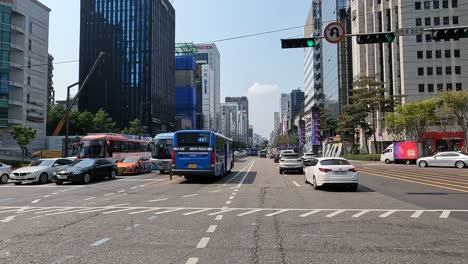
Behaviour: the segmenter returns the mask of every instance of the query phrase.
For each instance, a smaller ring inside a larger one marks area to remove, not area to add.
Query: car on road
[[[261,158],[267,158],[267,152],[265,150],[261,150],[259,156]]]
[[[144,173],[151,172],[151,167],[152,165],[150,160],[146,159],[141,156],[129,156],[119,161],[117,161],[118,173],[119,175],[124,174],[133,174],[137,175],[141,173]]]
[[[79,183],[87,184],[94,180],[107,178],[112,179],[116,177],[118,168],[115,163],[107,159],[101,158],[97,159],[85,159],[81,160],[66,168],[55,173],[51,180],[60,186],[64,182],[68,182]]]
[[[353,191],[357,190],[359,182],[358,172],[356,167],[352,165],[349,161],[343,158],[317,158],[308,163],[305,169],[305,183],[312,183],[316,190],[326,185],[346,185],[350,187]]]
[[[3,163],[0,163],[0,184],[4,184],[8,182],[9,178],[9,174],[11,173],[11,166]]]
[[[49,182],[52,178],[53,174],[54,173],[65,168],[73,163],[73,162],[67,159],[61,158],[51,158],[49,159],[41,159],[32,161],[30,165],[26,167],[20,168],[15,170],[10,173],[10,181],[16,185],[20,185],[24,182],[28,182],[44,184]]]
[[[296,153],[292,150],[281,150],[280,153],[280,159],[283,155],[284,154],[292,154]]]
[[[274,158],[272,159],[274,159],[274,163],[279,163],[280,158],[280,154],[275,154]]]
[[[302,174],[304,170],[304,166],[302,161],[298,154],[294,153],[284,153],[281,157],[279,161],[279,173],[281,174],[284,172],[289,171],[293,171],[298,172]]]
[[[304,153],[302,157],[301,158],[304,163],[308,162],[306,161],[311,161],[316,158],[315,154],[313,153]]]
[[[417,161],[418,167],[450,167],[463,168],[468,165],[468,155],[464,154],[460,152],[441,152],[432,156],[419,158]]]

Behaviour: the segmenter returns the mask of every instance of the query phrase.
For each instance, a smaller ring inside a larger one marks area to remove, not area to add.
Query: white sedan
[[[315,189],[319,189],[323,186],[328,185],[333,185],[337,184],[344,185],[350,185],[351,190],[355,191],[357,189],[359,180],[358,181],[358,177],[357,168],[352,165],[349,161],[343,158],[331,158],[317,158],[306,164],[305,175],[305,183],[312,183]]]
[[[8,182],[9,178],[9,174],[11,173],[11,166],[9,165],[3,164],[5,163],[0,163],[0,184],[4,184]]]
[[[45,184],[51,180],[53,173],[63,169],[74,162],[70,160],[62,158],[55,158],[53,159],[43,159],[32,161],[30,165],[26,167],[20,168],[10,173],[10,181],[17,185],[18,185],[24,182],[29,182]]]

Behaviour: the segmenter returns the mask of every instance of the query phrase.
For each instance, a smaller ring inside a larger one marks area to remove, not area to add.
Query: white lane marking
[[[231,201],[226,201],[225,204],[227,205],[231,204]]]
[[[63,211],[71,209],[73,209],[73,207],[70,207],[66,208],[57,208],[49,210],[48,210],[37,212],[34,213],[36,214],[46,213],[58,211]]]
[[[11,215],[13,216],[8,216],[2,220],[0,220],[1,223],[7,223],[13,220],[17,215]]]
[[[41,199],[37,199],[31,202],[33,204],[40,202],[38,201],[41,201]]]
[[[352,217],[356,218],[361,216],[371,211],[369,210],[364,210],[360,212],[353,215]]]
[[[57,195],[59,193],[56,192],[54,193],[51,194],[53,195]]]
[[[231,178],[226,182],[221,186],[227,186],[228,182],[229,183],[239,176],[243,171],[249,167],[249,165],[247,165],[238,172]]]
[[[101,208],[90,210],[79,212],[79,214],[83,214],[96,212],[108,210],[113,208],[109,208],[107,207],[105,208]]]
[[[210,225],[210,226],[207,230],[206,232],[211,233],[215,232],[215,231],[217,227],[217,225]]]
[[[110,211],[105,212],[102,214],[108,214],[122,212],[127,211],[134,210],[137,208],[124,208],[126,209],[121,209]]]
[[[189,194],[191,195],[186,195],[182,196],[182,198],[193,197],[193,196],[197,196],[199,194]]]
[[[411,218],[419,218],[419,216],[425,211],[421,210],[418,210],[414,212],[411,216]]]
[[[90,202],[85,205],[88,205],[97,204],[95,203],[97,202]]]
[[[103,196],[108,196],[116,194],[114,193],[108,193]]]
[[[307,213],[301,214],[300,217],[306,217],[310,215],[315,214],[323,210],[317,209],[312,211],[311,211]]]
[[[19,211],[19,208],[15,208],[17,209],[12,209],[0,211],[0,213],[4,213],[11,212]]]
[[[153,220],[157,218],[159,216],[152,216],[146,219],[150,220]]]
[[[125,190],[122,190],[118,191],[118,193],[121,193],[127,191]]]
[[[95,197],[90,197],[88,198],[82,199],[86,201],[91,200],[97,198]]]
[[[149,200],[149,202],[155,202],[168,200],[168,198],[160,198],[162,199]]]
[[[223,210],[216,212],[208,214],[209,216],[216,215],[231,211],[236,210],[234,209],[226,209],[224,210]]]
[[[248,170],[246,171],[244,176],[237,186],[235,187],[240,188],[244,182],[246,178],[250,172],[255,162],[256,161],[253,161],[250,166]]]
[[[184,215],[184,216],[196,214],[198,213],[207,211],[212,210],[211,208],[209,209],[203,209],[190,212],[182,214]]]
[[[197,258],[189,258],[186,263],[187,264],[197,264],[199,259]]]
[[[385,218],[396,212],[396,210],[391,210],[387,211],[387,212],[380,215],[379,216],[379,217],[384,218]]]
[[[42,197],[47,198],[51,196],[49,195],[46,195]]]
[[[148,209],[140,211],[132,212],[128,213],[131,215],[143,213],[153,211],[159,210],[161,208],[151,208],[153,209]]]
[[[145,185],[139,185],[141,186],[137,186],[140,188],[147,186]]]
[[[111,239],[109,238],[104,238],[100,240],[99,240],[89,246],[99,246],[104,243],[105,243]]]
[[[210,239],[209,237],[203,237],[199,242],[196,247],[197,248],[199,249],[204,248],[206,247]]]
[[[235,198],[234,196],[230,196],[231,197],[227,198],[231,200]]]
[[[127,231],[134,229],[142,224],[134,224],[133,226],[129,227],[128,227],[124,230]]]
[[[223,215],[217,215],[215,219],[217,221],[221,221],[223,217]]]
[[[4,199],[0,199],[0,202],[11,200],[14,200],[16,198],[2,198]]]
[[[293,184],[297,186],[295,187],[299,187],[302,185],[299,185],[296,181],[292,181]]]
[[[81,209],[66,211],[64,211],[52,213],[44,214],[47,216],[56,215],[65,214],[79,212],[87,211],[90,209],[81,208]]]
[[[249,211],[239,214],[236,215],[238,216],[243,216],[254,213],[260,211],[262,211],[262,209],[257,209]]]
[[[334,212],[327,215],[325,216],[329,218],[330,218],[335,216],[345,211],[346,210],[338,210]]]
[[[280,214],[289,210],[280,210],[269,214],[264,215],[267,216],[268,216],[268,217]]]
[[[234,192],[230,195],[234,195],[234,196],[238,193]]]
[[[229,188],[231,189],[235,189],[239,187],[235,186],[233,187]]]
[[[136,187],[132,187],[129,189],[133,190],[139,188],[137,186]]]
[[[109,198],[103,199],[103,201],[107,201],[116,199],[122,197],[129,195],[127,194],[121,194],[123,195],[114,196]]]
[[[237,192],[240,190],[236,188],[235,187],[234,191]]]
[[[212,191],[209,192],[214,193],[215,193],[223,191],[221,190],[216,190]]]
[[[61,264],[65,262],[70,259],[74,258],[74,256],[72,255],[68,255],[70,256],[67,256],[60,258],[50,264]]]
[[[227,206],[223,206],[221,209],[221,210],[225,210],[229,208]]]
[[[155,215],[158,215],[172,212],[177,211],[183,210],[185,208],[177,208],[175,209],[171,209],[155,213]]]
[[[440,216],[440,218],[448,218],[451,212],[450,210],[444,210]]]

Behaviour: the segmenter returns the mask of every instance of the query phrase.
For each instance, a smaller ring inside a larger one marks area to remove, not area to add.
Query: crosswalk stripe
[[[151,208],[153,209],[148,209],[140,211],[132,212],[128,213],[131,215],[143,213],[153,211],[159,210],[161,208]]]
[[[236,215],[238,216],[243,216],[257,212],[262,211],[262,209],[256,209],[254,210],[249,211],[242,213]]]
[[[356,218],[361,216],[369,212],[371,210],[364,210],[360,212],[353,215],[354,216],[351,216]]]
[[[330,214],[326,215],[326,217],[331,218],[329,217],[333,217],[345,211],[346,210],[338,210]]]
[[[269,214],[264,215],[267,216],[268,216],[268,217],[280,214],[289,210],[280,210]]]
[[[80,212],[88,210],[89,209],[83,208],[80,209],[67,211],[64,211],[52,213],[44,214],[47,216],[55,215],[66,214],[71,213]]]
[[[414,212],[411,216],[411,218],[417,218],[425,211],[422,210],[418,210]]]
[[[451,211],[449,210],[444,210],[440,216],[440,218],[448,218],[449,214],[450,216]]]
[[[106,210],[113,209],[112,207],[107,207],[105,208],[100,208],[92,210],[85,211],[79,212],[79,214],[83,214],[97,212]]]
[[[211,208],[209,209],[203,209],[190,212],[182,214],[185,216],[191,215],[207,211],[212,210]]]
[[[127,211],[137,209],[135,208],[124,208],[126,209],[121,209],[117,210],[109,211],[104,212],[103,214],[109,214],[114,213]]]
[[[208,214],[209,216],[216,215],[228,212],[235,210],[236,209],[226,209],[216,212]]]
[[[157,215],[173,212],[182,210],[185,208],[178,208],[174,209],[171,209],[155,213],[155,215]]]
[[[396,212],[396,210],[391,210],[387,211],[387,212],[380,215],[379,216],[379,217],[384,218],[385,218]]]
[[[306,217],[310,215],[315,214],[323,210],[318,209],[316,210],[314,210],[304,214],[301,214],[300,217]]]

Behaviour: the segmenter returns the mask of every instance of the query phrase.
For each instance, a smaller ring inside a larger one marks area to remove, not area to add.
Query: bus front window
[[[82,141],[79,148],[79,153],[78,157],[81,158],[105,158],[105,144],[104,140],[90,140],[88,141]]]
[[[155,143],[154,149],[154,153],[153,158],[158,159],[171,159],[172,147],[172,139],[158,139]]]

